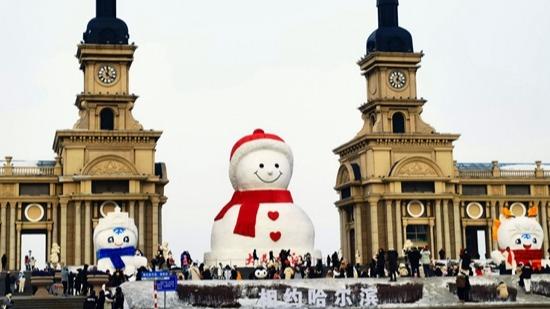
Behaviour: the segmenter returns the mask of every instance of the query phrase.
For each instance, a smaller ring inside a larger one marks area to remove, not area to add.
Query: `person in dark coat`
[[[385,276],[385,253],[384,249],[380,248],[377,255],[376,260],[377,258],[376,267],[376,272],[378,277],[380,278],[384,278]]]
[[[69,270],[68,283],[68,295],[74,295],[75,275],[76,276],[73,272]]]
[[[75,295],[81,295],[82,283],[82,269],[78,268],[80,269],[77,269],[77,273],[76,273],[74,285]]]
[[[330,255],[327,255],[326,264],[327,269],[329,269],[331,266],[331,259]]]
[[[89,296],[86,297],[83,305],[83,309],[96,309],[97,303],[97,298],[94,290],[92,290]]]
[[[117,286],[115,294],[113,297],[112,309],[123,309],[124,307],[124,295],[121,288]]]
[[[338,255],[339,254],[335,251],[332,255],[332,261],[331,259],[332,268],[339,268],[340,266],[340,261]]]
[[[7,271],[7,258],[6,254],[3,254],[2,259],[1,257],[2,271]]]
[[[97,299],[96,308],[97,309],[104,309],[105,301],[106,301],[105,292],[102,290],[101,290]],[[92,292],[94,292],[93,289]]]
[[[258,260],[259,262],[259,257],[258,257],[256,249],[254,249],[253,252],[253,261],[254,265],[257,265]]]
[[[419,262],[421,257],[420,253],[416,247],[411,249],[408,254],[408,260],[410,261],[411,275],[413,278],[416,274],[419,278],[420,277],[419,266]]]
[[[376,260],[374,256],[373,257],[369,265],[369,277],[374,278],[376,278]]]
[[[465,270],[469,270],[470,273],[471,271],[471,270],[470,266],[472,262],[472,259],[467,249],[464,249],[460,255],[461,262],[460,264],[460,268]]]
[[[439,255],[439,259],[441,260],[445,260],[446,258],[446,253],[444,249],[442,248],[441,248],[438,253]]]
[[[390,281],[397,281],[398,261],[398,254],[396,250],[390,250],[387,252],[388,260],[388,268],[390,279]]]
[[[457,295],[460,301],[464,302],[469,300],[469,296],[471,287],[469,280],[469,271],[466,269],[461,269],[458,274],[456,278],[456,281]]]

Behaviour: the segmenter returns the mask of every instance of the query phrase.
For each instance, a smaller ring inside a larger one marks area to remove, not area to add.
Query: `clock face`
[[[103,65],[102,67],[101,65],[98,71],[98,78],[102,83],[107,84],[111,84],[116,81],[117,77],[117,72],[115,68],[113,66],[109,65]]]
[[[405,74],[401,71],[391,71],[389,77],[389,83],[393,88],[397,89],[401,89],[405,87],[406,83],[406,78]]]

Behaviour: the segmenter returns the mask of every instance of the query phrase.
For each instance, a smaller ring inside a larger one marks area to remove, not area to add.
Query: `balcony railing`
[[[500,176],[496,177],[507,178],[533,178],[537,177],[535,170],[500,170]],[[463,178],[492,178],[493,174],[492,170],[459,170],[459,176]],[[550,171],[543,171],[543,177],[550,177]]]
[[[492,171],[490,170],[459,170],[459,176],[465,178],[488,178],[492,177]]]
[[[10,167],[12,168],[6,167],[0,167],[0,176],[54,176],[54,167]],[[11,173],[9,172],[11,168]]]

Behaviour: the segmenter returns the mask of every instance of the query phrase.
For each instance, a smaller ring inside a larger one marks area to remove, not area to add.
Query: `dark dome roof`
[[[116,17],[116,0],[96,0],[96,17],[89,21],[87,28],[83,35],[84,42],[88,44],[128,44],[129,34],[128,27],[124,21]]]
[[[413,44],[411,34],[405,29],[398,26],[398,0],[377,0],[378,14],[378,28],[369,37],[367,41],[367,54],[373,52],[379,51],[386,52],[413,52]]]

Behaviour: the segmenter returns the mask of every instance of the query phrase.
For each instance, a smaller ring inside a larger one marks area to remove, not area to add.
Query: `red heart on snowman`
[[[277,211],[270,211],[268,212],[268,216],[272,221],[276,221],[277,220],[279,216],[279,212]]]
[[[279,231],[275,232],[271,232],[270,234],[270,238],[275,242],[278,241],[281,237],[281,232]]]

